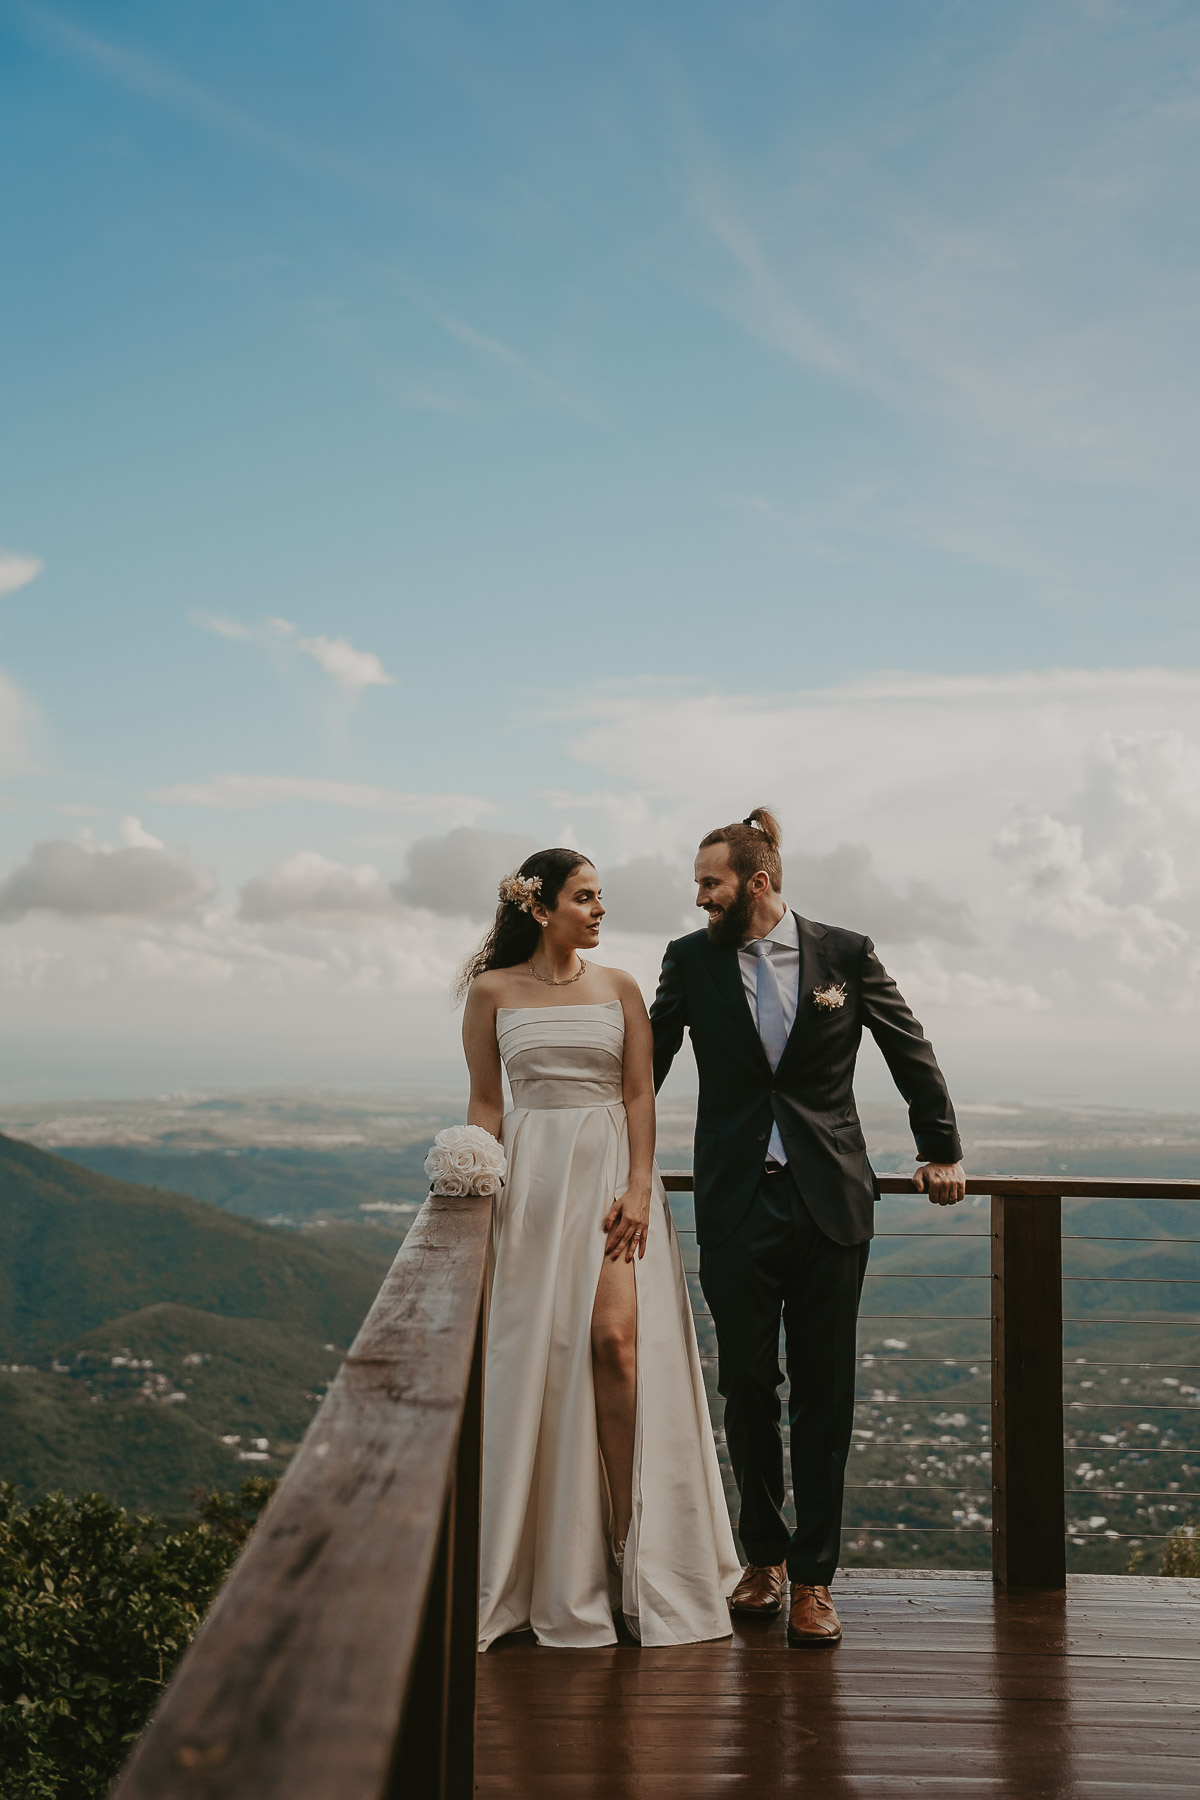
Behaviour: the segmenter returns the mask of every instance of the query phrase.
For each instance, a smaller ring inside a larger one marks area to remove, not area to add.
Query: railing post
[[[453,1482],[446,1497],[437,1552],[399,1740],[386,1793],[387,1800],[448,1800],[446,1781],[448,1742],[452,1554],[454,1534],[455,1496]]]
[[[992,1197],[992,1348],[993,1580],[1010,1588],[1065,1588],[1065,1502],[1063,1472],[1061,1197],[1043,1195]]]
[[[403,1724],[388,1788],[388,1800],[472,1800],[475,1786],[475,1756],[484,1308],[481,1303],[454,1468],[446,1498],[437,1556]]]
[[[446,1787],[446,1800],[472,1800],[475,1788],[476,1691],[479,1608],[479,1550],[485,1307],[481,1305],[470,1377],[466,1393],[455,1473],[455,1529],[451,1552]]]

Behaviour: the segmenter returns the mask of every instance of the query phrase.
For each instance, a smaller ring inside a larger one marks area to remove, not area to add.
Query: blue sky
[[[47,1090],[174,1080],[383,1079],[454,1047],[444,985],[479,919],[411,886],[410,844],[465,829],[485,871],[520,841],[574,836],[643,882],[609,948],[649,982],[697,832],[765,797],[779,804],[811,894],[880,940],[971,1088],[1183,1103],[1200,962],[1196,402],[1200,12],[1179,3],[524,6],[41,5],[0,0],[0,227],[8,275],[0,295],[0,969],[13,1023],[0,1075]],[[1031,1020],[1047,1061],[1029,1073]]]

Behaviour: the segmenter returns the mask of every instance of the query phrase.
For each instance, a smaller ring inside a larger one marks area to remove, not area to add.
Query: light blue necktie
[[[783,1053],[787,1040],[782,996],[777,975],[771,959],[769,941],[764,938],[751,941],[749,947],[758,958],[756,990],[757,1021],[759,1034],[772,1069],[776,1069]]]
[[[758,959],[756,986],[756,1003],[758,1032],[773,1072],[781,1060],[787,1039],[782,996],[777,973],[773,965],[768,939],[759,938],[748,945]],[[778,1125],[773,1125],[768,1148],[768,1158],[781,1164],[787,1160]]]

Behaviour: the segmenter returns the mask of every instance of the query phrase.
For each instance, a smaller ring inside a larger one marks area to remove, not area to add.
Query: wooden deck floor
[[[511,1637],[480,1658],[478,1794],[488,1800],[517,1795],[536,1800],[703,1800],[703,1796],[809,1794],[829,1800],[861,1796],[1044,1797],[1055,1800],[1196,1800],[1200,1793],[1200,1581],[1072,1576],[1067,1595],[998,1593],[986,1574],[858,1572],[840,1577],[835,1592],[845,1636],[830,1649],[789,1650],[781,1619],[739,1626],[733,1641],[671,1650],[556,1651],[538,1648],[529,1637]]]

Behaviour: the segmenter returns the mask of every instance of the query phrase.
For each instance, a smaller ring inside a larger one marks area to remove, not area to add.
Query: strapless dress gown
[[[614,1609],[619,1607],[644,1646],[663,1646],[725,1637],[730,1631],[727,1598],[740,1574],[712,1434],[684,1271],[667,1199],[656,1169],[646,1255],[634,1263],[637,1298],[637,1403],[632,1520],[620,1576],[610,1571],[607,1496],[596,1428],[590,1340],[591,1314],[606,1241],[600,1223],[629,1178],[628,1130],[622,1097],[623,1011],[617,1002],[498,1009],[496,1031],[514,1102],[502,1125],[509,1172],[494,1209],[484,1387],[480,1649],[509,1631],[531,1627],[540,1643],[560,1647],[595,1647],[615,1643]]]

